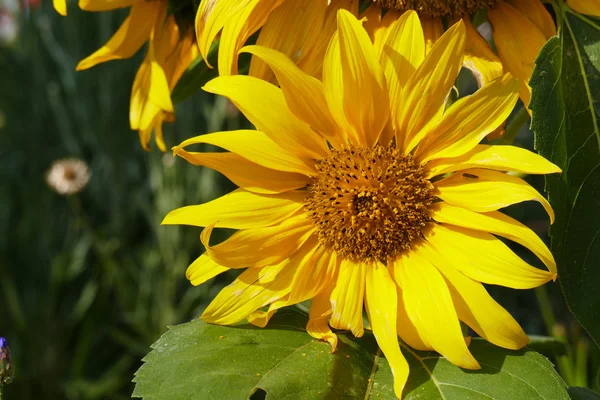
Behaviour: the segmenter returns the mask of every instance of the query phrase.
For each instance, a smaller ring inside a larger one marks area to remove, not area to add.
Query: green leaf
[[[307,322],[306,314],[294,308],[287,308],[274,316],[267,327],[262,329],[247,325],[228,327],[210,325],[198,320],[170,328],[154,345],[135,377],[136,386],[132,397],[148,400],[167,399],[233,399],[263,398],[272,399],[394,399],[392,374],[387,361],[378,349],[372,334],[367,331],[361,340],[339,333],[340,343],[335,353],[331,354],[329,344],[312,339],[304,329]],[[458,368],[435,353],[419,352],[402,348],[412,370],[405,391],[405,399],[452,400],[486,399],[569,400],[565,385],[546,358],[528,349],[517,351],[507,351],[475,338],[469,347],[483,368],[478,371],[468,371]]]
[[[600,400],[600,395],[589,389],[580,387],[571,387],[567,389],[571,400]]]
[[[563,174],[546,176],[546,187],[550,201],[556,213],[556,221],[551,230],[551,246],[558,264],[559,279],[569,308],[596,343],[600,345],[600,291],[596,290],[600,278],[600,195],[600,22],[574,13],[564,6],[557,11],[560,26],[559,36],[551,39],[542,50],[536,62],[536,67],[530,82],[533,92],[530,107],[533,112],[532,127],[536,136],[536,147],[541,154],[562,168]]]
[[[541,336],[533,335],[529,335],[530,340],[527,347],[532,350],[550,357],[551,356],[558,356],[565,355],[567,352],[566,344],[553,337]]]
[[[218,54],[219,40],[217,40],[212,45],[207,56],[207,60],[213,68],[209,68],[200,54],[190,65],[184,73],[173,90],[171,96],[173,103],[179,103],[185,100],[202,88],[204,84],[218,75],[218,71],[216,67]]]

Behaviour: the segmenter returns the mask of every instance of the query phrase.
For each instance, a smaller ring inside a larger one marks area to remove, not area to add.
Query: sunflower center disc
[[[340,256],[357,261],[378,260],[384,262],[410,248],[411,244],[432,220],[430,216],[430,206],[434,200],[433,187],[426,178],[423,166],[416,163],[411,155],[404,155],[393,147],[356,148],[351,146],[337,150],[333,150],[328,158],[319,160],[316,165],[318,173],[313,177],[305,207],[318,229],[318,235],[321,243],[335,250]]]
[[[377,4],[386,9],[392,9],[400,11],[413,10],[417,11],[420,15],[430,17],[449,17],[460,16],[464,14],[470,14],[487,6],[494,6],[497,0],[372,0]]]

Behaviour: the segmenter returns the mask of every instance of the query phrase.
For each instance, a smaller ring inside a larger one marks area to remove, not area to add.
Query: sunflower
[[[504,171],[532,174],[558,173],[560,169],[537,154],[516,147],[485,145],[478,143],[506,119],[518,98],[519,82],[507,74],[447,107],[445,102],[463,63],[467,35],[464,23],[459,21],[440,37],[427,54],[425,36],[417,14],[411,10],[389,25],[389,34],[382,46],[376,46],[359,20],[344,9],[337,12],[337,30],[327,48],[321,81],[305,73],[281,52],[257,45],[241,49],[262,59],[273,69],[280,87],[252,76],[221,76],[207,83],[204,90],[229,98],[258,130],[223,131],[190,138],[174,148],[174,153],[194,164],[213,168],[231,179],[240,188],[206,204],[180,208],[168,214],[162,224],[181,224],[205,227],[200,237],[207,251],[191,264],[185,275],[196,286],[229,269],[246,269],[233,283],[223,289],[205,310],[201,319],[214,324],[233,324],[245,318],[257,326],[265,326],[276,309],[311,299],[307,333],[336,347],[337,337],[329,326],[363,336],[363,304],[372,330],[391,367],[395,378],[395,392],[400,397],[409,372],[398,339],[418,350],[435,350],[460,367],[476,370],[480,366],[469,351],[459,321],[463,321],[486,340],[511,350],[523,347],[529,340],[519,325],[486,291],[483,283],[522,289],[536,287],[556,278],[556,264],[549,250],[530,229],[497,210],[523,201],[538,200],[553,220],[554,214],[547,200],[523,180]],[[521,260],[496,235],[523,245],[542,260],[548,270],[538,269]],[[230,228],[239,230],[221,244],[209,244],[213,228]],[[192,152],[184,148],[200,142],[220,147],[228,152]]]
[[[106,44],[89,56],[79,62],[76,68],[78,71],[85,70],[107,61],[132,57],[144,44],[148,43],[147,55],[138,70],[132,87],[130,110],[130,128],[139,132],[141,145],[147,150],[151,135],[154,130],[156,144],[161,150],[166,151],[162,134],[162,122],[167,121],[174,121],[174,110],[170,94],[185,70],[198,55],[198,50],[192,29],[181,29],[174,15],[168,12],[168,2],[163,0],[146,1],[138,0],[79,0],[79,7],[87,11],[106,11],[130,6],[129,15],[117,31]],[[54,0],[55,9],[63,15],[67,12],[63,0]]]
[[[429,47],[443,32],[443,20],[463,19],[467,32],[467,40],[464,66],[472,70],[481,86],[509,72],[521,82],[520,97],[527,106],[532,93],[528,83],[534,66],[534,61],[545,42],[557,33],[555,24],[540,0],[371,0],[372,4],[361,14],[369,20],[365,27],[372,37],[378,31],[383,31],[406,10],[416,10],[419,14]],[[221,75],[237,74],[237,52],[252,34],[262,27],[257,44],[279,50],[291,58],[306,72],[318,76],[323,54],[323,43],[327,44],[334,29],[334,17],[337,9],[344,8],[358,16],[358,0],[256,0],[252,1],[216,0],[201,0],[196,19],[196,31],[201,53],[206,57],[211,44],[222,28],[219,59],[219,71]],[[497,55],[473,26],[468,16],[487,8],[489,20],[493,26],[493,34]],[[259,60],[252,59],[249,75],[269,79],[267,66]],[[579,0],[570,0],[575,4]]]

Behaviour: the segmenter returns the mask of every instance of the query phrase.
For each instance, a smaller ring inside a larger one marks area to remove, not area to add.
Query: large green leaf
[[[379,351],[372,335],[368,332],[360,340],[340,333],[340,343],[335,353],[330,353],[328,344],[313,339],[304,331],[308,316],[294,308],[283,310],[272,319],[267,328],[262,329],[247,325],[228,327],[210,325],[198,320],[170,328],[153,346],[153,351],[145,357],[144,364],[136,374],[134,397],[150,400],[166,399],[241,400],[250,398],[286,399],[394,399],[392,374],[386,359]],[[451,400],[488,399],[569,400],[564,383],[546,358],[530,350],[514,351],[503,350],[482,340],[474,340],[469,347],[483,368],[479,371],[468,371],[460,369],[434,353],[424,353],[403,349],[411,368],[410,377],[405,390],[406,399]]]
[[[532,127],[536,135],[536,147],[540,153],[563,169],[562,175],[547,176],[546,185],[550,201],[557,215],[556,222],[551,228],[552,248],[558,264],[560,282],[569,308],[595,341],[600,345],[600,292],[597,288],[600,277],[600,47],[600,22],[574,13],[564,6],[558,12],[559,36],[551,39],[542,50],[536,62],[536,67],[530,82],[533,92],[530,108],[533,112]]]

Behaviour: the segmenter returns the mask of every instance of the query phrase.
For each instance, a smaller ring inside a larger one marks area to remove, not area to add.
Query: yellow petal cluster
[[[230,54],[219,77],[207,83],[203,90],[229,98],[257,129],[213,133],[189,139],[173,149],[174,153],[194,164],[214,168],[239,186],[237,190],[207,203],[180,208],[169,213],[163,223],[205,227],[200,237],[207,250],[187,270],[186,276],[196,286],[230,269],[244,269],[237,279],[221,291],[201,316],[209,323],[232,324],[244,319],[263,327],[279,308],[312,299],[307,330],[315,338],[328,341],[335,351],[337,336],[330,328],[348,330],[358,337],[364,333],[363,310],[367,312],[370,326],[393,371],[396,396],[401,397],[410,370],[401,349],[407,345],[419,350],[434,350],[461,368],[479,369],[460,327],[461,320],[489,342],[510,349],[522,348],[529,340],[517,322],[487,293],[483,283],[520,289],[533,288],[556,278],[556,264],[548,248],[532,230],[498,210],[527,200],[540,203],[553,221],[554,213],[545,198],[512,172],[544,174],[561,172],[559,168],[536,154],[511,146],[484,145],[479,142],[506,120],[519,97],[522,84],[509,73],[482,81],[482,88],[448,106],[447,99],[462,66],[468,58],[471,26],[460,20],[443,33],[430,18],[421,20],[413,10],[387,20],[359,20],[351,2],[333,1],[321,10],[333,27],[318,74],[304,64],[292,47],[281,51],[260,44],[239,49],[252,54],[272,71],[279,86],[253,76],[233,75],[237,48],[244,42],[231,39],[251,35],[274,12],[281,1],[202,1],[198,34],[202,53],[221,29],[221,44]],[[389,224],[403,208],[407,187],[417,178],[428,187],[420,210],[421,236],[402,237],[403,228]],[[346,229],[365,236],[385,227],[391,229],[390,243],[408,243],[406,250],[393,251],[377,242],[359,242],[380,251],[371,254],[336,250],[348,245]],[[546,267],[541,270],[520,259],[498,236],[527,247]],[[214,228],[237,229],[227,241],[210,246],[210,237]],[[320,212],[314,212],[315,184],[332,192],[330,203],[319,200]],[[187,147],[206,143],[222,148],[224,152],[193,152]],[[233,12],[239,23],[235,27],[223,24],[223,15]],[[311,53],[310,35],[306,33],[301,56]],[[396,164],[384,158],[391,155],[404,161]],[[511,7],[506,2],[494,11],[504,12]]]
[[[209,49],[216,37],[222,31],[219,52],[219,74],[224,75],[237,74],[237,54],[251,35],[261,28],[257,44],[277,50],[289,57],[304,71],[319,77],[324,48],[333,33],[333,17],[338,9],[345,9],[358,16],[358,0],[256,0],[252,1],[214,0],[202,0],[196,18],[196,30],[201,53],[206,57]],[[432,8],[443,10],[449,7],[456,19],[457,8],[463,7],[468,11],[491,4],[487,14],[493,27],[493,36],[497,54],[473,26],[467,16],[463,18],[467,31],[467,40],[464,66],[472,70],[481,86],[508,72],[521,81],[521,99],[528,106],[532,92],[528,84],[537,55],[545,42],[557,32],[552,18],[540,0],[499,0],[478,2],[460,2],[456,5],[446,5],[441,1],[377,1],[359,16],[366,19],[365,27],[372,37],[402,15],[401,11],[413,7],[421,11]],[[442,19],[427,13],[420,18],[429,48],[438,39],[443,31]],[[598,13],[598,0],[587,1],[571,0],[569,4],[575,9],[588,14]],[[249,74],[265,79],[272,79],[266,65],[259,59],[253,58]],[[392,7],[397,6],[399,11],[392,9],[383,16],[380,3]]]

